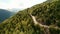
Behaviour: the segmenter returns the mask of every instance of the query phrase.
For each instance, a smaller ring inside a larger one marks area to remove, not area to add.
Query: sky
[[[0,9],[16,9],[14,8],[19,9],[24,9],[32,6],[43,2],[47,0],[0,0]]]

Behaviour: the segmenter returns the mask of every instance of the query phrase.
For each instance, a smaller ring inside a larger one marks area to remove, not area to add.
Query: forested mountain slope
[[[49,2],[43,2],[45,3],[38,4],[30,8],[20,11],[15,15],[6,20],[2,23],[0,25],[0,34],[47,34],[47,31],[45,30],[49,30],[49,34],[60,34],[60,0],[52,2],[47,3]],[[39,24],[34,24],[34,21],[30,15],[30,14],[35,17],[36,20]],[[43,27],[45,26],[42,27],[38,25],[40,24],[48,26],[49,26],[49,29],[45,28]],[[55,28],[56,27],[58,28]]]
[[[1,9],[0,10],[0,22],[2,22],[6,19],[8,19],[12,14],[13,16],[13,13],[7,10]]]

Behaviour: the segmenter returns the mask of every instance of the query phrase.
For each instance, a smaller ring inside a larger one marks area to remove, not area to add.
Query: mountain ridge
[[[0,9],[0,22],[2,22],[6,19],[8,19],[12,14],[13,16],[13,13],[9,11],[4,9]]]
[[[49,3],[45,2],[41,4],[36,5],[30,8],[23,10],[19,12],[15,15],[1,23],[0,26],[0,34],[44,34],[48,31],[46,30],[49,30],[50,33],[48,34],[60,34],[60,26],[59,22],[60,24],[60,17],[59,19],[60,15],[60,9],[59,11],[60,7],[60,3],[59,5],[60,1],[53,1],[55,2],[51,2]],[[37,22],[40,23],[46,23],[44,24],[51,27],[49,29],[45,30],[47,29],[38,25],[40,24],[35,25],[30,15],[29,14],[33,15],[34,16],[35,16]],[[53,27],[57,27],[55,26],[59,27],[58,29],[56,29]]]

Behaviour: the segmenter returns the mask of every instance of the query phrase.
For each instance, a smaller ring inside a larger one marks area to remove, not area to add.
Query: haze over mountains
[[[0,8],[5,9],[14,9],[15,8],[24,9],[32,6],[43,2],[47,0],[0,0]]]
[[[6,14],[9,14],[7,16],[5,15],[5,16],[3,15],[3,16],[0,16],[1,17],[1,20],[0,20],[1,22],[13,15],[13,14],[15,14],[20,11],[19,11],[32,6],[41,3],[47,0],[39,1],[38,0],[33,0],[33,1],[26,0],[25,2],[24,0],[20,1],[24,3],[20,5],[20,2],[15,0],[15,2],[13,0],[9,0],[9,1],[7,0],[6,1],[0,0],[1,3],[0,3],[0,10],[2,8],[2,10],[5,10],[8,11],[9,13],[6,13]],[[10,4],[11,3],[10,1],[12,1],[12,4]],[[15,5],[16,3],[17,2],[17,5]],[[34,1],[37,1],[37,2],[34,2]],[[12,15],[10,15],[11,13]],[[7,2],[9,2],[7,3]],[[27,3],[27,2],[29,2]],[[11,6],[11,5],[13,5]],[[8,16],[9,15],[9,17]],[[15,5],[15,6],[14,6]],[[3,12],[3,11],[2,11]],[[2,14],[2,13],[1,13]],[[3,16],[4,16],[4,17]],[[3,19],[4,18],[4,19]]]
[[[37,5],[33,6],[31,8],[27,8],[27,9],[20,11],[16,14],[15,15],[2,22],[0,25],[0,34],[60,34],[60,0],[57,1],[54,1],[52,0],[53,2],[48,2],[48,1],[44,2],[40,4],[37,4]],[[35,24],[35,22],[34,21],[38,21],[36,23],[38,23],[38,24]],[[50,28],[44,27],[44,26],[48,26]],[[43,25],[42,27],[41,25]],[[31,17],[31,16],[33,16]],[[33,18],[32,18],[33,17]],[[35,17],[35,18],[34,17]]]
[[[16,12],[16,13],[24,9],[20,9],[14,8],[12,9],[7,9],[11,12]]]
[[[14,15],[14,12],[8,11],[10,10],[0,9],[0,22],[1,22],[7,19],[13,15]]]

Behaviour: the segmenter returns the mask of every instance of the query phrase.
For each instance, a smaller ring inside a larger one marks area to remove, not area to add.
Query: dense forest
[[[34,6],[33,6],[30,8],[28,8],[24,10],[20,11],[15,15],[11,17],[8,19],[7,19],[0,24],[0,34],[48,34],[48,32],[45,30],[48,28],[44,28],[44,26],[43,27],[39,26],[39,24],[44,23],[45,24],[41,24],[44,25],[49,26],[49,27],[48,31],[49,29],[49,34],[60,34],[60,0],[56,1],[55,0],[53,1],[48,1],[50,2],[47,1],[40,4],[38,4]],[[33,20],[29,14],[33,15],[36,19],[37,22],[40,23],[35,25],[33,21]],[[55,27],[56,27],[56,28],[55,29]]]

